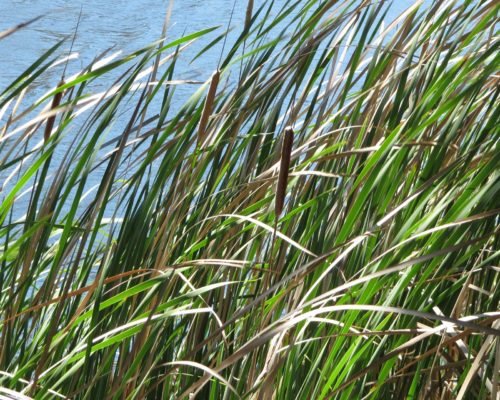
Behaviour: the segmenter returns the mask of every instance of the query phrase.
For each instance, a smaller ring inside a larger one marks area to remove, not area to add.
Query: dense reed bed
[[[390,3],[367,1],[304,0],[288,2],[284,8],[238,3],[235,11],[246,15],[243,30],[227,40],[224,55],[205,84],[176,80],[178,60],[189,46],[200,58],[224,41],[227,30],[210,28],[175,40],[162,40],[125,57],[105,54],[75,76],[62,76],[62,64],[52,65],[67,54],[59,42],[7,87],[0,90],[0,174],[1,182],[0,229],[0,396],[10,399],[453,399],[496,399],[499,394],[500,345],[499,278],[499,102],[498,1],[434,1],[429,6],[416,3],[392,23],[384,22]],[[38,82],[51,80],[54,88],[34,102]],[[185,104],[179,106],[179,88],[191,93]],[[15,35],[17,27],[0,35]]]

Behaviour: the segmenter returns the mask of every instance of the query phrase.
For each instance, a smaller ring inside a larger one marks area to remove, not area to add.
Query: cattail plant
[[[198,133],[198,145],[201,146],[206,137],[208,122],[212,112],[220,76],[220,71],[218,68],[213,74],[211,78],[209,89],[205,101],[202,113],[199,124]]]
[[[178,56],[201,40],[199,63],[224,35],[209,38],[216,28],[209,28],[94,65],[60,83],[39,102],[35,82],[53,77],[47,69],[61,52],[55,45],[0,93],[0,397],[48,399],[267,399],[378,399],[401,398],[494,399],[498,397],[499,281],[499,216],[498,119],[500,111],[498,77],[498,0],[416,2],[393,21],[390,1],[287,1],[279,10],[271,0],[252,12],[254,1],[248,1],[247,19],[205,86],[206,98],[188,81],[178,81]],[[70,92],[72,114],[56,129],[62,140],[49,139]],[[241,79],[218,88],[221,72]],[[45,147],[30,138],[45,128]],[[193,95],[186,100],[172,85],[181,85]],[[247,33],[256,21],[252,41]],[[311,51],[301,51],[309,41]]]
[[[245,21],[244,30],[246,31],[248,30],[250,26],[253,13],[254,1],[255,0],[248,0],[248,2],[245,17]]]
[[[286,194],[291,156],[293,144],[293,140],[294,132],[292,127],[286,127],[284,131],[280,160],[279,175],[276,192],[275,211],[276,218],[279,218],[283,210],[284,203]]]
[[[61,101],[64,93],[65,92],[61,90],[54,95],[49,112],[54,113],[48,117],[44,133],[44,143],[47,143],[50,138],[53,129],[54,123],[55,125],[56,114],[55,110],[59,107]],[[65,83],[64,79],[61,79],[57,86],[58,89],[64,85]]]

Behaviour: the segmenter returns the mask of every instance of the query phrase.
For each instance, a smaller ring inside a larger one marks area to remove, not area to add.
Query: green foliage
[[[500,317],[498,284],[499,160],[498,3],[493,1],[435,1],[427,8],[417,3],[390,25],[383,24],[389,6],[384,2],[311,0],[290,2],[273,16],[271,2],[257,10],[220,64],[220,81],[208,80],[180,107],[178,86],[186,93],[196,82],[175,80],[177,59],[190,45],[214,31],[210,28],[167,43],[161,41],[132,54],[91,65],[32,103],[36,80],[46,79],[62,49],[56,44],[0,93],[0,174],[2,191],[0,209],[0,393],[7,398],[136,399],[183,399],[193,395],[201,399],[371,399],[496,398],[498,391]],[[293,127],[294,135],[282,214],[274,215],[282,140],[286,125]],[[208,45],[195,50],[199,60],[228,34],[219,33]],[[43,131],[51,115],[57,119],[49,139],[43,141]],[[62,91],[62,103],[53,109],[52,98]]]

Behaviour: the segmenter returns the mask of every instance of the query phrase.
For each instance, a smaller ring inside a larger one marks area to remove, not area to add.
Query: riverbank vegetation
[[[173,40],[163,40],[127,56],[97,55],[94,63],[61,81],[65,43],[57,43],[1,92],[0,99],[0,221],[0,392],[4,399],[145,399],[195,398],[206,399],[497,399],[500,367],[499,320],[499,100],[498,3],[494,1],[435,1],[430,4],[417,3],[393,21],[387,21],[387,2],[311,0],[288,2],[282,9],[267,1],[260,8],[251,1],[235,11],[248,15],[238,34],[227,38],[225,28],[210,28]],[[189,48],[199,59],[226,40],[225,51],[209,80],[202,83],[177,79],[177,67]],[[36,100],[37,82],[53,80],[53,89]],[[178,93],[190,94],[180,106]],[[16,35],[15,28],[0,35]]]

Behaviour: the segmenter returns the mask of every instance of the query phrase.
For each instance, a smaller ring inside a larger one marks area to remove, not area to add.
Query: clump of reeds
[[[492,399],[498,397],[499,270],[498,55],[498,4],[493,1],[435,1],[430,4],[415,3],[394,21],[387,21],[388,2],[311,1],[287,2],[280,10],[272,2],[248,3],[242,33],[230,45],[207,86],[192,88],[200,82],[177,80],[178,58],[198,40],[206,40],[194,62],[199,62],[227,33],[211,39],[212,27],[169,42],[161,41],[121,58],[114,54],[89,66],[40,99],[33,95],[37,82],[49,79],[62,52],[58,42],[0,93],[0,396],[26,399],[161,399],[165,398],[236,399],[355,399],[420,398]],[[180,106],[177,85],[193,90],[188,102]],[[45,145],[33,140],[43,123]],[[60,119],[54,141],[56,113]],[[294,124],[283,131],[284,120]]]

